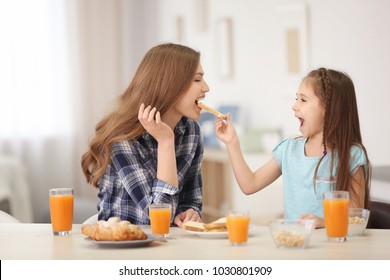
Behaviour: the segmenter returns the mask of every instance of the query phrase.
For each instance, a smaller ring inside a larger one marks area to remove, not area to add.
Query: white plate
[[[129,247],[129,248],[146,246],[150,244],[150,243],[159,239],[159,238],[151,234],[147,234],[147,239],[143,240],[136,240],[116,241],[97,241],[91,238],[87,238],[85,239],[89,241],[100,246],[109,247]]]
[[[208,238],[221,239],[228,238],[228,232],[200,232],[196,231],[186,230],[187,233],[194,234],[202,238]],[[255,229],[255,227],[253,226],[249,226],[249,232]]]

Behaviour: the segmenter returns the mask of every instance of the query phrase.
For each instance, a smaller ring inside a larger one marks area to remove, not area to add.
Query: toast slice
[[[192,221],[188,221],[183,224],[183,229],[187,230],[192,231],[202,232],[205,231],[205,228],[203,223],[199,222]]]
[[[220,229],[221,228],[226,230],[227,226],[226,219],[226,217],[224,217],[216,220],[211,223],[208,223],[204,224],[204,228],[209,231],[212,230],[216,229]]]
[[[199,102],[198,104],[197,102],[198,107],[200,107],[200,108],[205,110],[210,113],[224,120],[228,119],[227,118],[227,116],[208,106],[204,104]]]

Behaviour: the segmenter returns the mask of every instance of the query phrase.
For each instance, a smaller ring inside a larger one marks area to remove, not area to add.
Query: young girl
[[[243,157],[237,135],[229,115],[226,123],[219,119],[215,123],[217,137],[226,144],[235,176],[242,191],[246,194],[251,194],[259,191],[270,184],[283,174],[284,190],[284,213],[285,219],[314,219],[316,228],[324,227],[322,199],[322,193],[331,190],[341,190],[348,191],[350,195],[350,207],[368,208],[370,199],[369,186],[371,169],[366,150],[362,143],[355,92],[352,80],[344,73],[329,69],[321,68],[312,71],[303,79],[296,95],[296,101],[293,106],[294,116],[298,118],[301,137],[285,139],[274,149],[272,159],[253,173],[248,166]]]
[[[197,105],[198,100],[204,98],[209,88],[203,77],[204,73],[200,61],[200,53],[190,48],[175,44],[163,44],[152,48],[146,54],[138,68],[128,88],[120,97],[116,108],[96,125],[96,133],[90,143],[89,148],[82,158],[82,168],[88,182],[99,189],[98,218],[106,220],[114,215],[135,224],[149,224],[148,208],[151,203],[168,203],[172,205],[172,222],[180,227],[186,220],[199,221],[202,205],[202,189],[201,162],[203,155],[203,140],[199,125],[195,120],[199,119],[201,110]]]

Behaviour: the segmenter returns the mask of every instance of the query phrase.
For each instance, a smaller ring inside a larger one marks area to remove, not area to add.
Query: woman
[[[209,88],[203,77],[204,73],[200,61],[200,53],[190,48],[175,44],[162,44],[149,49],[138,68],[128,88],[121,96],[115,109],[97,124],[95,137],[91,140],[88,151],[82,156],[82,168],[88,182],[99,189],[98,218],[106,220],[110,217],[115,216],[136,224],[150,224],[148,208],[151,203],[168,203],[172,205],[172,222],[180,227],[187,221],[201,221],[202,197],[201,161],[203,156],[203,140],[199,125],[195,120],[199,119],[201,110],[197,105],[198,100],[203,99]]]

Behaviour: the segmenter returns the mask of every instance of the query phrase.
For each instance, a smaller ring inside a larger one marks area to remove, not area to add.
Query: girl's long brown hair
[[[97,124],[94,137],[90,141],[89,148],[82,157],[81,162],[82,169],[88,183],[96,187],[99,179],[102,176],[110,162],[110,153],[112,144],[120,141],[136,139],[143,133],[144,129],[138,120],[138,111],[141,104],[150,105],[157,108],[160,112],[162,116],[170,109],[184,92],[189,88],[200,61],[200,53],[188,47],[171,43],[169,44],[162,44],[154,47],[147,52],[139,66],[130,84],[124,93],[120,96],[117,104],[113,111],[106,116]]]
[[[347,74],[331,69],[320,68],[310,72],[305,78],[313,87],[316,94],[325,104],[325,109],[323,129],[323,136],[324,154],[317,165],[314,177],[314,182],[316,180],[318,168],[326,154],[326,146],[331,147],[332,151],[337,151],[338,157],[338,166],[336,178],[336,190],[352,191],[351,184],[352,177],[349,171],[350,153],[351,147],[354,145],[361,147],[367,159],[367,167],[365,170],[365,182],[364,186],[359,186],[364,190],[365,196],[364,207],[369,209],[370,199],[370,190],[371,168],[366,149],[362,142],[356,96],[353,82]],[[335,161],[333,152],[331,162]],[[332,173],[333,163],[331,165],[330,175]]]

